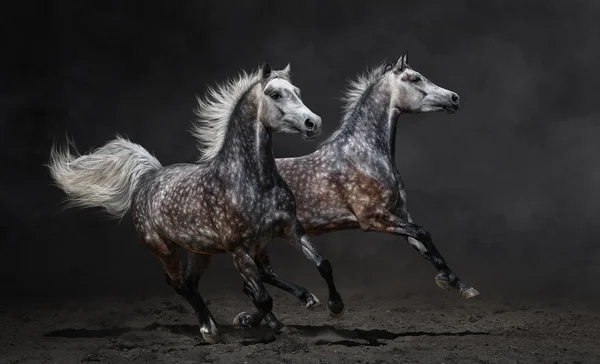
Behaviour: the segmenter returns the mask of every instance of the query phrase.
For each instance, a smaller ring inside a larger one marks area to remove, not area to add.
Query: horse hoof
[[[232,324],[235,329],[242,329],[247,328],[251,325],[249,325],[250,315],[246,312],[240,312],[233,320]]]
[[[461,298],[466,299],[468,299],[479,295],[479,291],[478,291],[472,287],[469,288],[465,289],[464,289],[460,291],[460,294]]]
[[[210,327],[204,326],[200,326],[200,331],[202,336],[205,341],[211,344],[215,344],[219,342],[220,340],[219,334],[217,328],[215,324],[211,319],[209,325],[210,323]]]
[[[312,307],[320,305],[320,301],[319,300],[316,296],[311,293],[309,298],[307,299],[305,307],[308,309],[312,308]]]
[[[451,285],[449,280],[445,277],[441,276],[439,276],[435,278],[435,280],[436,284],[441,288],[448,291],[451,289]]]
[[[278,334],[283,334],[287,335],[292,334],[295,330],[287,326],[283,326],[280,330]]]
[[[202,333],[202,336],[205,341],[211,344],[215,344],[219,343],[220,339],[219,335],[214,335]]]
[[[274,327],[271,327],[271,328],[276,335],[285,334],[283,333],[288,334],[289,332],[289,328],[286,326],[282,324],[279,324]]]
[[[328,301],[328,308],[330,316],[330,317],[335,318],[339,318],[343,316],[345,310],[343,302],[341,301],[334,303],[330,301],[329,303]]]
[[[337,319],[341,318],[344,314],[345,310],[343,308],[342,311],[338,313],[333,313],[335,312],[329,311],[330,318],[331,317]]]

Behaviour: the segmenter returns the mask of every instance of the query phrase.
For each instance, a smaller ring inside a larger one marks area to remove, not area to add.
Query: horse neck
[[[358,143],[362,144],[367,143],[371,154],[372,153],[389,158],[394,162],[395,148],[396,122],[399,115],[397,111],[390,109],[391,92],[379,84],[368,89],[347,119],[344,122],[337,137],[334,142],[342,146],[348,143]]]
[[[239,178],[243,175],[248,176],[259,184],[273,184],[273,177],[276,172],[274,155],[273,157],[271,134],[258,119],[259,101],[252,88],[242,98],[236,107],[230,118],[223,145],[218,156],[218,163],[223,166],[222,170],[231,178]]]

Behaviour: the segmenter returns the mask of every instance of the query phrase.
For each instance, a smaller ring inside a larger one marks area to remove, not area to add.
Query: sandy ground
[[[293,297],[274,291],[276,315],[295,332],[275,337],[267,327],[241,331],[232,329],[231,320],[241,310],[252,308],[241,294],[227,297],[211,294],[209,307],[219,323],[223,344],[211,345],[201,342],[193,313],[184,301],[174,294],[148,298],[107,298],[90,301],[74,301],[1,307],[0,315],[0,363],[200,363],[504,363],[600,363],[600,312],[568,305],[543,306],[493,303],[481,298],[463,301],[455,297],[439,299],[435,302],[421,298],[378,298],[357,294],[345,294],[347,310],[343,318],[336,320],[329,317],[323,304],[312,310],[305,310]]]

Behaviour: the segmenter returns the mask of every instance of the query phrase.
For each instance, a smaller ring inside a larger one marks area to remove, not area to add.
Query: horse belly
[[[340,191],[335,176],[325,175],[318,173],[314,176],[308,176],[305,183],[301,184],[294,180],[289,184],[293,191],[296,202],[296,213],[298,218],[305,229],[311,235],[318,235],[333,231],[358,228],[356,217],[348,207],[347,199]]]
[[[346,208],[339,208],[323,206],[316,206],[314,208],[298,210],[298,217],[301,223],[309,235],[320,235],[334,231],[350,229],[356,229],[360,227],[354,214]]]
[[[181,225],[174,229],[165,228],[161,229],[161,234],[163,238],[173,242],[185,249],[196,253],[211,254],[220,254],[226,252],[226,247],[221,240],[218,233],[207,226],[190,224],[188,225]]]

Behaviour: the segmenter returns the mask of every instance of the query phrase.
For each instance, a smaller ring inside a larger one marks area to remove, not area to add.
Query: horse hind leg
[[[167,275],[167,283],[181,296],[191,305],[195,312],[199,322],[200,330],[202,337],[209,343],[219,343],[219,335],[215,321],[202,298],[193,283],[183,279],[178,246],[170,241],[166,241],[156,236],[150,240],[144,240],[151,249],[154,254],[162,263]]]
[[[465,283],[448,267],[444,259],[435,246],[429,234],[427,234],[428,239],[423,242],[421,242],[411,237],[407,237],[409,244],[419,251],[425,259],[429,260],[438,270],[438,273],[435,278],[436,284],[441,288],[447,290],[454,288],[458,289],[462,299],[468,299],[479,295],[479,291]],[[409,213],[406,213],[407,222],[414,223]],[[423,251],[422,245],[425,249]]]
[[[406,211],[402,214],[406,219],[402,219],[386,211],[375,214],[370,225],[369,230],[378,231],[398,235],[402,235],[406,237],[410,245],[414,248],[435,267],[438,272],[435,278],[436,284],[441,288],[447,290],[454,288],[458,289],[460,294],[461,298],[466,299],[480,295],[476,289],[465,283],[449,268],[444,259],[435,246],[429,233],[421,227],[413,223],[411,216]]]
[[[188,262],[184,279],[187,285],[192,287],[197,290],[198,288],[199,281],[207,268],[211,261],[212,255],[202,254],[192,252],[188,252]]]

